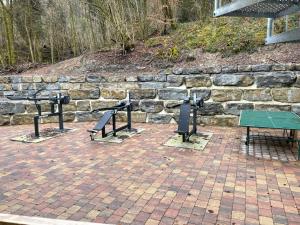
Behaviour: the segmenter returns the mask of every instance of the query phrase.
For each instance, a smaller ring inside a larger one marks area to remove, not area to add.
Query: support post
[[[59,103],[58,106],[58,110],[59,116],[58,114],[59,118],[59,127],[60,131],[63,131],[64,130],[63,119],[63,113],[62,104]]]
[[[295,139],[295,137],[296,131],[294,130],[290,130],[289,138],[291,139]]]
[[[249,155],[249,151],[250,139],[250,127],[247,127],[247,133],[246,142],[247,148],[246,146],[247,150],[246,148],[247,154],[248,155]]]
[[[105,126],[104,126],[101,131],[102,133],[102,138],[105,138],[106,136],[105,130]]]
[[[272,18],[268,18],[267,31],[267,38],[268,38],[272,37],[273,33],[273,19]]]
[[[113,124],[112,123],[113,127],[113,136],[116,136],[116,115],[115,112],[112,116],[112,122]]]
[[[250,141],[250,127],[247,127],[247,132],[246,141],[246,145],[249,145]]]
[[[39,133],[39,116],[37,115],[35,116],[34,117],[34,123],[35,137],[38,138],[39,138],[40,134]]]
[[[132,128],[131,119],[131,105],[130,103],[127,107],[127,123],[128,129],[130,132]]]
[[[250,127],[247,127],[247,135],[246,139],[247,151],[247,155],[249,155],[249,151],[250,139]]]
[[[193,132],[191,133],[196,134],[197,132],[197,108],[196,107],[198,106],[194,106],[193,111]]]
[[[39,117],[40,116],[42,115],[41,106],[40,104],[36,103],[35,103],[38,113]]]
[[[221,3],[221,0],[215,0],[215,5],[214,3],[215,9],[216,10],[220,7]]]

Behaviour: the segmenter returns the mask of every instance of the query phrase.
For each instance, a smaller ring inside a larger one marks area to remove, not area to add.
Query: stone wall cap
[[[234,65],[212,66],[208,66],[206,67],[202,66],[180,67],[174,67],[171,72],[175,75],[186,75],[201,74],[205,73],[210,74],[226,74],[224,73],[233,74],[247,72],[280,72],[299,71],[300,69],[300,68],[299,64],[291,63],[285,63],[281,64],[266,64],[238,65]],[[279,67],[282,67],[282,70],[278,70]]]

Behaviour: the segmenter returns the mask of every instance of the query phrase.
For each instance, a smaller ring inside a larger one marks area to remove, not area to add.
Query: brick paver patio
[[[237,128],[216,128],[206,127],[200,129],[214,133],[204,152],[181,150],[161,145],[173,134],[176,125],[159,125],[137,124],[136,127],[146,128],[142,134],[126,140],[122,145],[105,143],[91,142],[86,129],[93,127],[94,123],[82,123],[80,124],[66,124],[67,127],[77,128],[78,130],[60,137],[37,144],[26,144],[10,141],[9,138],[22,134],[32,132],[33,126],[0,127],[1,144],[0,149],[0,213],[6,213],[31,216],[120,224],[237,224],[300,224],[300,163],[295,161],[286,162],[245,155],[241,148],[241,135],[244,130]]]

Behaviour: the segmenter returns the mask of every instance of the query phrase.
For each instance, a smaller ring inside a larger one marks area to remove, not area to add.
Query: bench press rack
[[[119,103],[112,107],[101,108],[93,110],[91,113],[99,112],[102,111],[106,111],[102,117],[100,119],[94,128],[90,130],[86,130],[90,133],[90,137],[93,142],[97,133],[101,131],[102,138],[104,138],[111,134],[114,136],[117,136],[117,132],[124,130],[132,131],[136,131],[136,129],[133,129],[132,126],[131,118],[132,104],[129,96],[129,99],[124,101],[119,102]],[[117,112],[125,110],[126,110],[127,118],[127,124],[118,128],[117,129],[116,120]],[[109,122],[112,118],[112,131],[108,132],[106,132],[106,126]]]

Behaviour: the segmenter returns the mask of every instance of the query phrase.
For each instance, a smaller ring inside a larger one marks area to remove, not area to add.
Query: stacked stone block
[[[45,89],[42,94],[47,95],[59,92],[70,95],[72,100],[70,104],[64,106],[65,120],[69,122],[81,122],[98,120],[102,113],[90,113],[93,109],[112,106],[126,97],[130,93],[133,104],[133,111],[132,116],[134,122],[166,123],[175,122],[178,118],[179,109],[171,107],[181,102],[185,97],[195,93],[205,99],[205,107],[199,111],[199,123],[212,125],[235,126],[238,122],[240,111],[244,109],[293,111],[300,114],[300,65],[293,64],[283,65],[246,65],[219,67],[197,68],[176,68],[171,71],[167,70],[156,73],[134,74],[103,74],[97,73],[82,75],[57,75],[45,76],[41,75],[23,76],[18,75],[0,77],[0,125],[26,124],[31,123],[36,110],[32,102],[22,101],[10,101],[4,97],[8,95],[29,95],[40,89]],[[125,112],[117,116],[120,121],[125,121]],[[43,122],[55,122],[56,118],[43,119]],[[50,111],[49,105],[43,104],[43,111]]]

